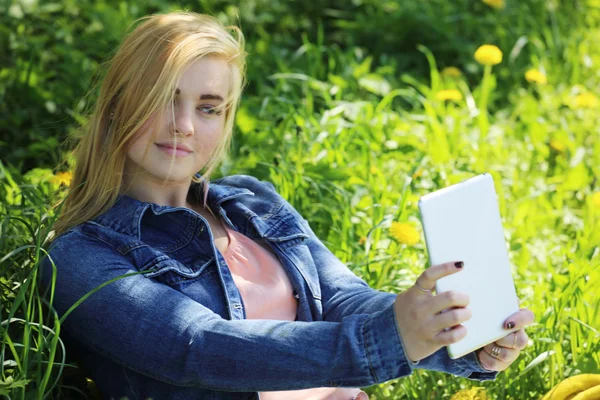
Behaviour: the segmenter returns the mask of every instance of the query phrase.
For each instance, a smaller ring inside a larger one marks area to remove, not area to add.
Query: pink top
[[[228,235],[229,243],[223,255],[232,275],[234,281],[240,292],[244,303],[247,319],[263,319],[295,321],[297,312],[297,301],[294,296],[292,285],[280,262],[276,256],[256,242],[242,234],[231,229],[219,219]],[[316,388],[303,390],[268,392],[260,392],[260,400],[333,400],[368,399],[367,395],[359,389],[349,388]]]

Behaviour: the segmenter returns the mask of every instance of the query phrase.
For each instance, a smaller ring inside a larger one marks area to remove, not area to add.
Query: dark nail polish
[[[514,322],[508,322],[506,325],[507,329],[511,329],[514,328],[515,324]]]
[[[465,265],[464,264],[462,261],[458,261],[460,262],[457,262],[454,264],[456,268],[461,268]]]

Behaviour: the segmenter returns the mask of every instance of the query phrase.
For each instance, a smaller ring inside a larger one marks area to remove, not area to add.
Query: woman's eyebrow
[[[200,101],[201,100],[215,100],[224,101],[224,99],[222,96],[215,94],[203,94],[199,96]],[[175,92],[176,95],[180,94],[180,90],[178,87]]]
[[[204,94],[200,96],[200,100],[217,100],[222,101],[224,100],[222,96],[214,94]]]

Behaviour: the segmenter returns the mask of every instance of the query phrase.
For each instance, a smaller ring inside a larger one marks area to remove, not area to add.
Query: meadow
[[[248,83],[237,118],[233,148],[217,175],[248,174],[270,182],[306,218],[322,241],[346,264],[373,287],[394,293],[408,288],[429,264],[416,203],[420,196],[487,171],[494,177],[516,287],[522,305],[534,311],[537,321],[527,329],[531,343],[512,367],[490,382],[478,382],[420,369],[409,377],[366,388],[372,399],[538,399],[564,378],[584,373],[600,373],[600,39],[600,2],[596,0],[531,0],[387,1],[373,0],[304,2],[275,0],[164,2],[59,1],[55,2],[15,1],[0,5],[0,78],[0,344],[0,395],[10,399],[96,398],[94,386],[65,355],[59,333],[63,321],[38,294],[37,267],[52,234],[52,226],[70,182],[73,163],[70,154],[77,127],[93,104],[97,75],[131,22],[147,13],[183,9],[211,13],[240,26],[248,38]]]

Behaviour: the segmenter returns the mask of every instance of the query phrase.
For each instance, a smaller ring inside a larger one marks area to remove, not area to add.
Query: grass
[[[458,66],[464,73],[459,77],[444,76],[438,64],[448,66],[448,60],[436,60],[436,52],[422,45],[411,55],[430,66],[426,74],[408,73],[371,56],[364,48],[343,48],[325,44],[322,34],[313,43],[306,37],[290,58],[276,59],[277,67],[253,94],[245,98],[237,120],[237,134],[230,158],[222,167],[220,174],[246,173],[273,182],[281,194],[297,208],[332,251],[371,286],[386,291],[399,291],[409,287],[428,264],[424,241],[411,246],[395,241],[388,232],[392,221],[407,222],[420,230],[417,203],[419,196],[487,171],[494,177],[520,304],[535,311],[536,323],[529,328],[530,344],[513,366],[492,382],[479,383],[435,372],[419,371],[412,376],[368,388],[371,399],[446,399],[458,391],[475,386],[483,387],[491,399],[537,399],[566,377],[582,373],[600,373],[600,247],[600,198],[593,194],[600,192],[600,153],[598,100],[585,95],[599,87],[600,50],[596,39],[600,30],[584,26],[557,42],[554,30],[566,22],[557,15],[556,26],[541,26],[528,37],[529,43],[548,44],[532,58],[529,68],[545,70],[548,84],[528,83],[523,76],[525,69],[514,66],[516,43],[502,45],[506,59],[484,75],[484,68],[473,62]],[[21,174],[3,164],[0,169],[0,264],[1,312],[0,394],[12,399],[42,398],[51,392],[72,397],[85,388],[68,385],[62,378],[77,367],[67,361],[60,337],[61,318],[40,298],[36,282],[37,268],[56,215],[48,206],[64,196],[65,190],[50,169],[34,169]],[[462,100],[439,100],[437,94],[444,89],[459,90]],[[591,60],[591,68],[580,60]]]

